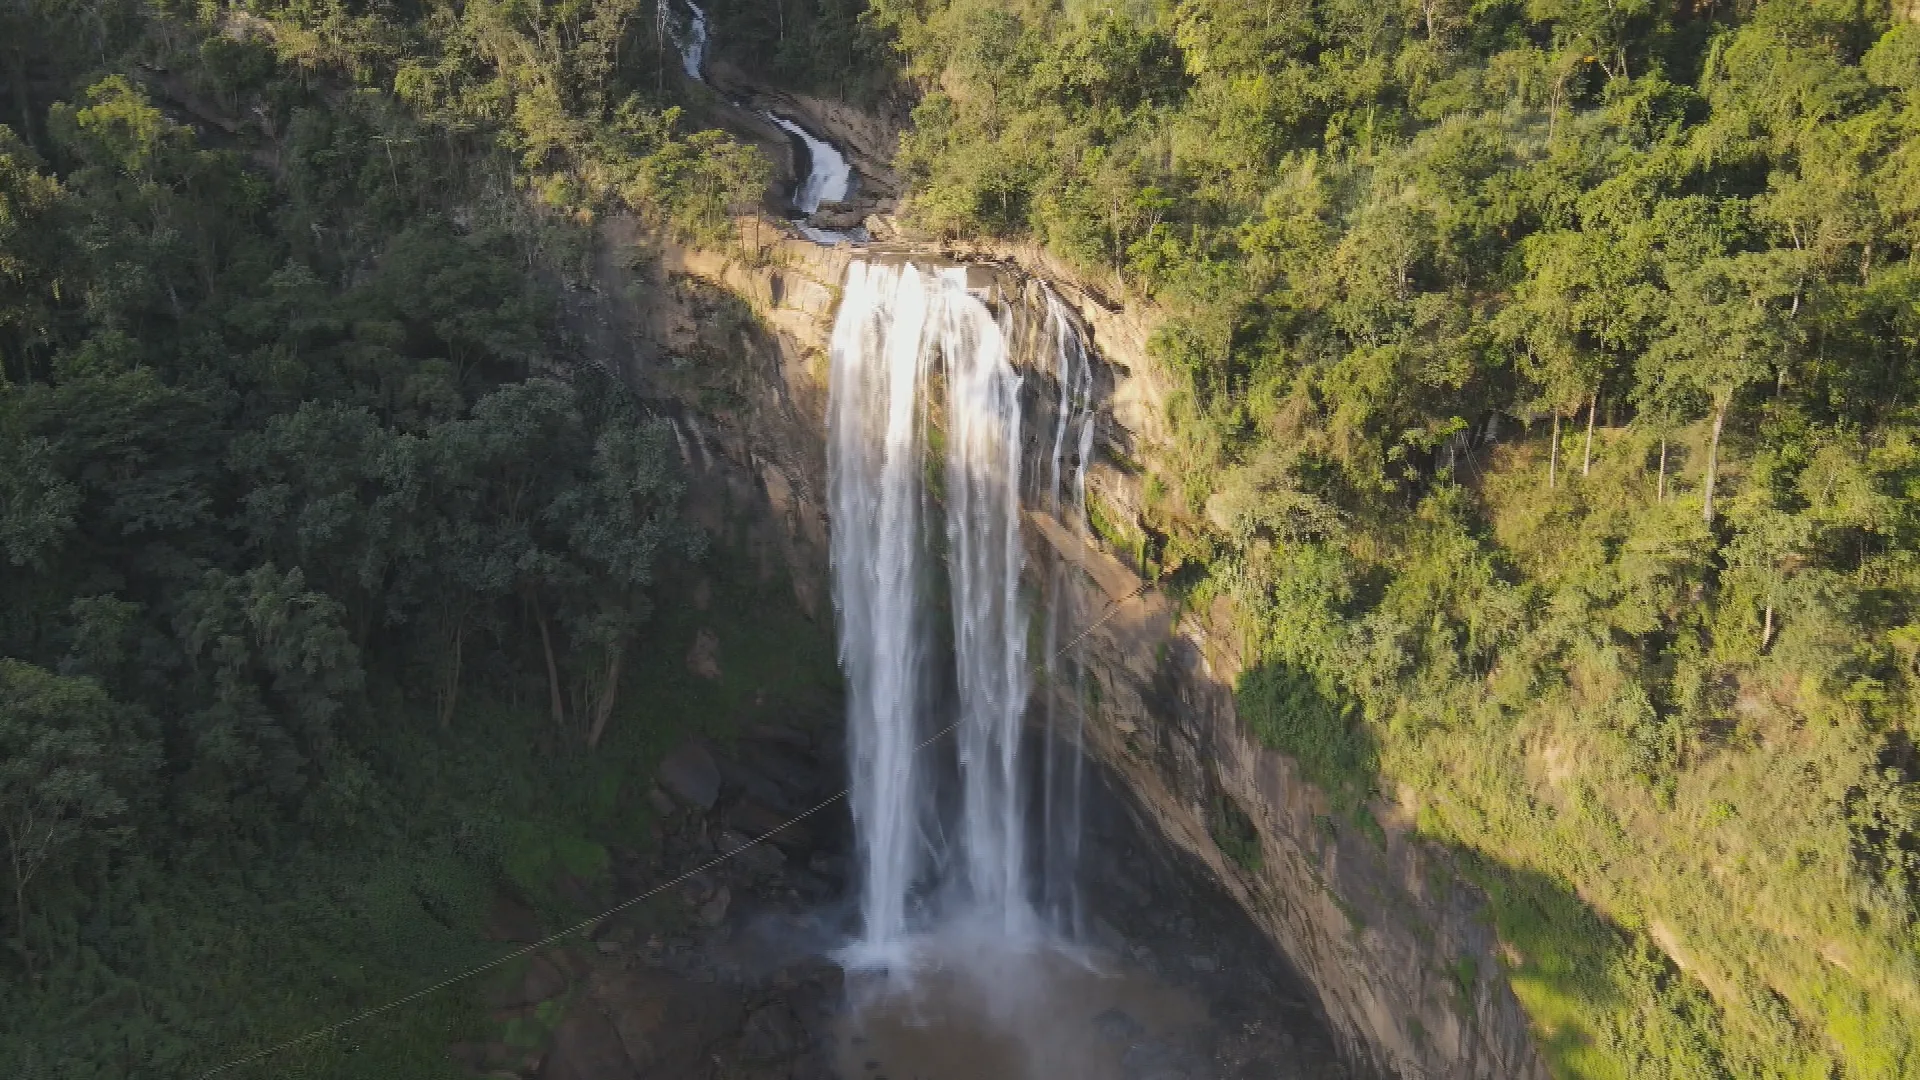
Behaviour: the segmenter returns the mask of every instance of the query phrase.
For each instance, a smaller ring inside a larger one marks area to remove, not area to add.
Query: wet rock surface
[[[455,1044],[449,1056],[476,1075],[529,1080],[908,1080],[1217,1080],[1348,1076],[1298,983],[1229,899],[1139,832],[1133,811],[1104,784],[1089,785],[1080,945],[1049,960],[1062,983],[1020,976],[1023,987],[954,988],[937,967],[917,988],[911,1010],[876,1002],[872,975],[847,975],[832,956],[858,926],[848,895],[850,825],[841,802],[807,820],[807,830],[782,831],[789,842],[748,844],[749,839],[839,790],[838,749],[786,728],[750,731],[727,750],[693,743],[669,756],[657,780],[680,798],[665,801],[657,851],[615,853],[615,893],[635,896],[741,847],[740,854],[684,881],[655,902],[604,922],[587,942],[541,951],[496,986],[488,1002],[511,1039]],[[525,911],[504,900],[495,917],[516,935],[529,933]],[[1028,1030],[1045,1032],[1046,1047],[1030,1046]]]

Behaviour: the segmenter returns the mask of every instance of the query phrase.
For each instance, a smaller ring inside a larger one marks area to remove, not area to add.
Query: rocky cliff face
[[[1364,1071],[1404,1077],[1545,1078],[1525,1016],[1502,975],[1500,948],[1475,892],[1452,873],[1444,853],[1418,841],[1405,814],[1384,800],[1372,808],[1382,830],[1376,835],[1339,820],[1287,757],[1264,747],[1237,721],[1231,690],[1242,666],[1227,611],[1181,612],[1142,582],[1123,560],[1059,522],[1031,515],[1032,565],[1058,557],[1072,563],[1078,610],[1098,621],[1082,645],[1082,661],[1094,685],[1085,749],[1120,782],[1166,840],[1211,871],[1311,986],[1347,1057]],[[597,298],[582,303],[573,323],[594,355],[623,358],[624,374],[644,394],[666,404],[687,431],[698,505],[754,499],[771,508],[755,539],[769,563],[784,564],[802,604],[825,618],[827,608],[824,425],[826,351],[840,279],[853,253],[791,239],[766,222],[747,227],[749,242],[736,252],[695,251],[647,240],[630,227],[608,229]],[[1101,453],[1090,465],[1089,488],[1113,512],[1137,515],[1141,490],[1132,466],[1166,444],[1164,393],[1147,360],[1148,319],[1113,303],[1031,249],[929,251],[930,255],[990,263],[1009,298],[1027,294],[1036,276],[1050,281],[1081,319],[1103,363]],[[657,266],[665,299],[642,303],[626,295],[627,266]],[[1250,824],[1259,858],[1240,845],[1230,858],[1215,838]]]

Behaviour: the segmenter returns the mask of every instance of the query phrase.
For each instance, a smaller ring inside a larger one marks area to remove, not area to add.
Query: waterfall
[[[832,567],[842,665],[848,684],[848,738],[853,785],[851,805],[862,866],[861,903],[868,943],[896,942],[906,934],[906,899],[927,861],[918,744],[928,729],[922,667],[926,652],[926,627],[920,613],[922,482],[925,434],[920,406],[926,363],[923,339],[942,285],[908,269],[855,263],[849,269],[830,349],[829,445]]]
[[[1092,368],[1076,326],[1052,294],[1039,325],[969,288],[966,269],[855,262],[850,266],[831,346],[829,449],[833,573],[842,665],[847,677],[852,806],[861,869],[862,947],[883,960],[915,935],[962,922],[1001,940],[1028,940],[1073,926],[1072,865],[1078,849],[1079,722],[1049,709],[1045,759],[1029,763],[1026,721],[1034,678],[1029,636],[1033,613],[1023,596],[1023,494],[1067,521],[1084,521],[1084,476],[1092,435]],[[1045,464],[1023,461],[1027,440],[1017,356],[1034,356],[1036,345],[1047,356],[1060,401],[1045,436]],[[1046,678],[1063,678],[1054,661],[1065,611],[1050,602],[1044,633]],[[952,719],[951,747],[920,748]],[[950,648],[938,636],[941,607],[949,612]],[[1059,571],[1047,592],[1065,595]],[[1023,475],[1042,491],[1023,492]]]
[[[677,42],[680,48],[683,69],[688,77],[696,82],[705,84],[704,67],[709,38],[709,20],[704,10],[691,0],[685,0],[689,13],[689,23],[686,36]],[[665,8],[662,2],[661,19],[665,23]]]
[[[1079,862],[1084,758],[1079,751],[1084,725],[1085,676],[1079,664],[1061,665],[1069,646],[1063,639],[1063,628],[1086,622],[1088,613],[1074,610],[1070,576],[1077,572],[1065,559],[1056,559],[1049,575],[1044,638],[1044,680],[1048,688],[1043,793],[1042,903],[1049,919],[1077,935],[1080,923],[1074,876]],[[1053,517],[1072,533],[1086,529],[1086,469],[1091,456],[1095,426],[1093,366],[1080,333],[1059,295],[1046,289],[1047,337],[1053,344],[1054,376],[1058,391],[1050,465],[1044,500]]]
[[[851,167],[844,155],[832,144],[814,135],[796,122],[769,112],[762,112],[763,117],[799,140],[806,148],[808,159],[808,174],[793,196],[794,207],[803,215],[811,215],[817,212],[823,203],[844,201],[849,193],[851,182]]]
[[[1012,367],[1005,328],[979,300],[964,292],[965,271],[952,269],[941,276],[950,285],[937,335],[945,366],[947,450],[945,461],[948,551],[959,721],[956,737],[963,794],[960,832],[963,881],[976,913],[1000,932],[1020,937],[1032,928],[1026,885],[1026,840],[1020,780],[1021,729],[1030,687],[1027,659],[1027,625],[1018,590],[1024,562],[1020,502],[1021,450],[1020,379]]]

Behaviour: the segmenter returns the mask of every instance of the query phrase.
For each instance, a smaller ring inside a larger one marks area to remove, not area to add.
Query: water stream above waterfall
[[[709,20],[703,8],[688,0],[689,23],[685,36],[680,43],[683,69],[689,78],[697,82],[705,83],[704,67],[709,40]],[[661,12],[664,19],[666,9],[662,7]]]
[[[853,169],[845,154],[828,140],[818,136],[794,120],[763,108],[756,114],[788,135],[796,144],[797,158],[804,163],[804,175],[798,179],[790,197],[792,208],[799,216],[796,226],[802,235],[813,241],[827,246],[865,240],[865,231],[822,228],[804,221],[820,211],[824,205],[841,203],[850,196],[853,186]],[[683,31],[666,19],[666,7],[660,9],[664,27],[674,36],[680,49],[682,68],[691,80],[708,86],[705,68],[710,42],[710,20],[705,10],[691,0],[683,0],[688,10],[687,25]],[[747,104],[729,100],[731,107],[744,113],[749,111]]]

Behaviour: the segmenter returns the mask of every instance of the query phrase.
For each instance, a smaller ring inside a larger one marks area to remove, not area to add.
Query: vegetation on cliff
[[[487,3],[396,5],[297,0],[219,4],[25,1],[0,10],[0,580],[0,1071],[11,1077],[179,1077],[332,1021],[498,951],[479,940],[497,886],[546,906],[605,889],[608,842],[641,843],[647,814],[634,780],[670,733],[738,714],[751,695],[831,679],[831,653],[752,574],[709,570],[725,611],[653,610],[658,570],[699,557],[699,535],[677,510],[683,486],[673,431],[569,345],[558,286],[583,276],[585,221],[619,211],[702,237],[731,229],[730,208],[759,199],[768,168],[758,154],[719,133],[688,131],[670,102],[678,60],[628,5]],[[471,1000],[453,994],[267,1063],[260,1075],[457,1076],[444,1047],[478,1023]],[[697,619],[728,647],[764,634],[717,682],[689,677],[682,660]]]
[[[1560,1076],[1908,1077],[1920,1063],[1920,271],[1920,25],[1882,0],[1426,0],[1396,4],[1357,0],[873,0],[867,23],[893,36],[906,71],[925,89],[898,161],[916,184],[906,210],[922,228],[1037,238],[1106,289],[1155,304],[1164,317],[1153,350],[1178,390],[1169,416],[1178,441],[1149,463],[1146,564],[1236,599],[1256,667],[1242,688],[1243,714],[1357,817],[1384,790],[1487,886],[1508,949],[1505,969]]]

